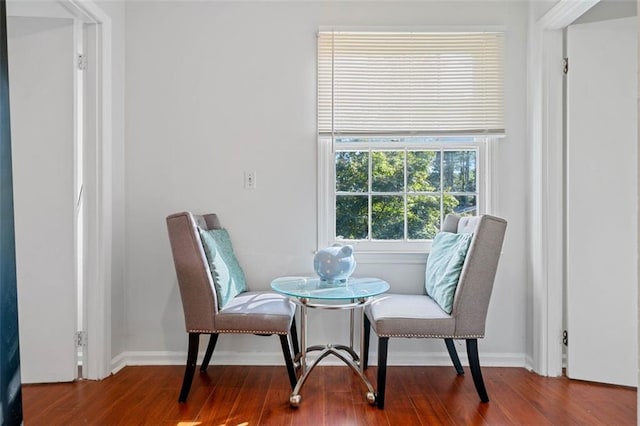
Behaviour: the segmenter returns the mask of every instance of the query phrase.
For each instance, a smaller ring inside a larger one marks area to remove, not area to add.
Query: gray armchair
[[[370,336],[370,329],[373,328],[379,338],[378,354],[377,403],[379,408],[384,408],[388,344],[390,338],[431,338],[444,339],[451,359],[458,374],[464,374],[453,340],[458,339],[465,339],[470,368],[475,386],[482,403],[489,401],[481,372],[478,354],[477,339],[484,337],[486,316],[507,224],[505,220],[494,216],[462,217],[450,215],[445,218],[442,231],[454,233],[473,233],[454,294],[452,311],[449,315],[428,295],[387,294],[374,301],[366,309],[364,329],[365,355],[362,366],[367,367]]]
[[[295,387],[297,380],[291,349],[295,355],[299,350],[294,318],[295,306],[287,297],[271,292],[248,291],[239,293],[220,310],[210,268],[202,243],[198,228],[205,230],[220,229],[220,224],[215,213],[200,216],[185,212],[170,215],[166,219],[170,243],[182,301],[186,330],[189,335],[188,354],[183,382],[178,401],[185,403],[193,380],[198,352],[200,334],[209,334],[210,338],[200,370],[206,371],[220,333],[238,333],[262,335],[279,335],[291,387]]]

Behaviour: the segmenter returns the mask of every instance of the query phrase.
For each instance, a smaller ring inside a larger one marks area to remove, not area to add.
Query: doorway
[[[110,311],[111,219],[112,194],[111,189],[111,83],[112,77],[111,54],[111,19],[91,0],[80,2],[61,0],[57,2],[13,2],[8,5],[8,15],[31,19],[44,17],[66,23],[73,22],[74,43],[84,38],[84,51],[90,59],[83,73],[84,84],[77,85],[81,80],[75,75],[76,90],[62,96],[77,101],[76,97],[83,99],[82,109],[77,103],[71,116],[82,118],[72,123],[70,132],[85,137],[80,150],[70,154],[81,166],[75,170],[82,175],[82,179],[75,179],[76,183],[67,186],[68,191],[63,194],[65,209],[70,209],[72,219],[78,211],[85,213],[77,219],[82,231],[77,233],[76,252],[81,255],[77,260],[78,269],[69,271],[69,262],[65,262],[65,272],[71,277],[68,281],[83,281],[81,295],[72,291],[65,305],[65,335],[57,341],[66,348],[64,358],[74,359],[73,373],[68,373],[71,369],[65,368],[64,380],[76,378],[77,372],[75,358],[78,326],[75,321],[68,321],[69,317],[80,319],[88,336],[82,347],[82,377],[99,380],[111,372],[110,323],[108,315]],[[39,230],[51,225],[46,210],[42,209],[35,219],[26,222],[29,235],[37,235]],[[33,316],[41,329],[49,326],[51,321],[58,321],[58,316],[50,317],[38,310]],[[44,170],[32,167],[33,174],[26,173],[29,184],[48,183],[42,177]],[[74,45],[68,52],[70,59],[68,63],[72,76],[79,64]],[[26,310],[41,306],[51,309],[61,297],[57,292],[47,303],[31,304]],[[53,247],[53,251],[41,250],[40,254],[57,255],[55,241],[42,241],[42,247]],[[26,114],[22,126],[29,132],[37,132],[32,128],[40,123],[36,120],[29,120]],[[44,361],[49,364],[58,363],[58,359],[51,356],[48,346],[43,352],[49,354]],[[67,182],[74,179],[65,168],[60,167]],[[37,291],[25,294],[44,299]],[[67,137],[69,133],[69,120],[64,120]],[[20,101],[19,94],[11,94],[12,100]],[[76,285],[63,286],[65,293]],[[24,61],[41,59],[37,55]],[[36,378],[24,382],[45,380]],[[74,349],[69,357],[69,347]],[[65,214],[66,227],[69,222]],[[69,364],[66,360],[59,365]],[[30,34],[23,35],[30,39]],[[77,161],[79,155],[83,160]],[[68,249],[68,238],[65,243]]]
[[[531,27],[529,52],[529,107],[532,180],[532,224],[531,222],[533,338],[532,369],[542,375],[559,376],[563,374],[563,344],[562,332],[564,328],[563,315],[563,286],[565,270],[563,254],[564,240],[564,187],[558,183],[563,181],[564,168],[563,151],[562,84],[563,76],[561,71],[562,57],[563,30],[601,1],[599,0],[560,0],[537,20],[534,15]]]
[[[13,139],[13,166],[15,197],[16,256],[22,375],[22,383],[71,381],[78,377],[75,335],[81,310],[82,300],[77,293],[83,288],[77,272],[83,265],[79,261],[78,241],[82,239],[82,214],[76,208],[80,203],[77,165],[82,164],[82,158],[75,158],[83,139],[75,130],[78,94],[76,74],[73,68],[75,31],[74,20],[70,17],[9,16],[8,21],[8,39],[10,96],[12,116],[11,124]]]
[[[638,272],[637,149],[638,37],[635,4],[615,3],[601,2],[566,29],[565,36],[569,68],[566,78],[566,149],[565,153],[566,233],[565,327],[568,336],[566,348],[566,373],[569,378],[637,387],[637,294]]]

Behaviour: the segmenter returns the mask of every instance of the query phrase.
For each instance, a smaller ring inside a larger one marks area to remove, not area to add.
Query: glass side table
[[[379,295],[389,290],[389,284],[381,279],[368,277],[349,278],[347,281],[334,283],[322,280],[316,276],[290,276],[278,278],[272,281],[271,286],[274,291],[292,297],[299,304],[301,312],[300,322],[301,326],[300,346],[302,351],[296,355],[295,361],[300,363],[301,375],[290,397],[290,405],[297,408],[301,401],[300,391],[309,375],[318,363],[328,355],[334,355],[356,372],[368,389],[366,396],[368,403],[374,404],[376,398],[374,388],[364,374],[361,360],[364,356],[364,307],[371,302],[373,296]],[[332,310],[350,310],[350,345],[336,344],[316,345],[307,347],[307,312],[308,308]],[[354,321],[356,311],[360,316],[360,335],[359,356],[354,349]],[[321,351],[318,356],[311,364],[307,366],[306,354],[313,351]]]

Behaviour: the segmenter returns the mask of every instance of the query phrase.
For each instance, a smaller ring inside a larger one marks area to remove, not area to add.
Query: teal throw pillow
[[[443,310],[449,314],[452,312],[454,296],[462,268],[473,234],[469,233],[460,233],[440,232],[435,236],[427,261],[425,279],[426,292]]]
[[[217,296],[218,306],[221,309],[236,296],[241,293],[247,291],[247,288],[244,273],[234,253],[228,232],[224,229],[203,230],[199,229],[200,234],[203,246],[209,265]]]

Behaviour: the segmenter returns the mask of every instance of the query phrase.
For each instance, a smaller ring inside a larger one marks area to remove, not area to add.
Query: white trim
[[[563,97],[562,93],[563,79],[560,63],[563,56],[562,44],[563,44],[562,30],[547,31],[545,38],[548,47],[544,60],[547,77],[544,86],[544,98],[547,103],[545,120],[548,124],[545,135],[547,139],[546,148],[546,163],[547,207],[546,211],[547,225],[547,243],[546,250],[547,272],[547,338],[550,343],[548,361],[549,375],[558,376],[562,374],[562,365],[563,297],[564,269],[564,191],[563,116]]]
[[[537,25],[544,30],[561,30],[568,26],[598,3],[601,0],[560,0],[555,6],[539,19]]]
[[[316,249],[330,246],[328,237],[332,228],[331,223],[335,221],[335,208],[329,209],[332,191],[332,187],[335,187],[333,168],[330,161],[333,153],[331,138],[318,137],[317,148],[318,161],[317,162],[317,186],[318,184],[317,215],[318,224],[317,231],[317,244]],[[333,210],[334,214],[327,214]]]
[[[318,32],[328,32],[332,31],[341,32],[341,31],[348,32],[358,31],[359,32],[400,32],[404,33],[411,32],[430,33],[453,32],[505,32],[507,28],[503,25],[449,25],[439,26],[435,25],[421,26],[367,26],[339,25],[329,26],[323,25],[319,27]]]
[[[96,24],[98,44],[95,54],[98,62],[98,87],[95,101],[97,105],[96,130],[95,163],[86,169],[95,171],[94,177],[84,184],[93,185],[86,190],[95,194],[93,199],[94,205],[88,211],[87,222],[89,241],[93,242],[87,246],[86,263],[85,307],[88,338],[86,364],[83,372],[87,379],[102,379],[110,373],[111,329],[110,315],[111,311],[112,199],[112,51],[112,30],[111,19],[97,4],[90,0],[58,0],[59,3],[83,21]]]
[[[126,366],[169,365],[186,365],[186,354],[183,350],[178,352],[166,351],[128,351],[120,354],[111,361],[111,370],[114,374]],[[211,361],[210,365],[238,365],[277,366],[284,365],[282,352],[249,352],[215,351]],[[390,351],[387,365],[398,366],[452,366],[450,358],[447,352],[436,352],[432,353],[418,352],[406,352]],[[516,367],[527,368],[527,356],[523,353],[482,353],[481,357],[482,367]],[[332,356],[322,360],[320,365],[329,366],[344,366],[344,362]],[[468,360],[464,349],[458,349],[459,358],[463,365],[468,366]],[[369,356],[370,365],[377,366],[377,357],[372,351]],[[204,352],[199,352],[197,364],[201,363]],[[312,361],[311,354],[308,361]]]
[[[110,367],[111,374],[115,374],[125,367],[127,366],[127,352],[124,352],[119,354],[111,360]]]
[[[452,362],[447,352],[434,353],[414,352],[397,352],[389,351],[388,358],[388,365],[403,366],[421,366],[425,365],[434,366],[451,366]],[[517,367],[526,368],[526,355],[514,353],[483,353],[480,354],[482,368],[489,367]],[[461,363],[464,367],[469,365],[465,347],[456,349]],[[377,365],[377,360],[375,355],[370,354],[371,365]]]
[[[392,264],[396,265],[403,264],[419,264],[426,265],[427,257],[427,252],[425,251],[412,253],[406,252],[356,252],[354,255],[358,264]]]
[[[525,358],[525,364],[524,368],[525,368],[530,371],[535,371],[533,367],[533,360],[531,356],[530,355],[526,355]]]
[[[78,55],[84,54],[83,21],[74,17],[73,38],[74,77],[73,127],[74,131],[73,146],[73,190],[75,207],[73,220],[74,236],[74,263],[73,267],[75,279],[74,288],[77,296],[75,305],[76,313],[76,332],[84,332],[84,307],[83,284],[84,275],[82,262],[84,250],[84,243],[83,232],[80,228],[84,228],[82,222],[83,218],[82,185],[83,167],[81,161],[83,157],[84,125],[84,71],[80,70],[78,64]],[[76,362],[79,366],[84,365],[84,357],[83,350],[78,350]],[[83,369],[78,369],[78,378],[82,378],[84,374]]]
[[[532,322],[533,334],[533,370],[542,375],[557,376],[562,375],[562,345],[561,340],[563,304],[563,228],[564,209],[563,204],[564,190],[561,184],[563,180],[562,127],[562,99],[558,88],[562,87],[561,61],[562,57],[562,29],[571,23],[596,4],[600,0],[561,0],[532,26],[529,40],[528,89],[530,127],[529,132],[531,155],[530,245],[532,265],[531,275],[533,314]]]
[[[498,149],[493,145],[501,141],[493,142],[487,138],[482,146],[481,157],[485,159],[480,165],[481,169],[477,176],[479,187],[484,193],[484,198],[479,201],[482,201],[480,212],[488,214],[501,215],[496,210],[496,200],[500,200],[500,195],[498,189],[500,186],[499,181],[495,176],[501,176],[499,172],[500,164],[498,156]]]

